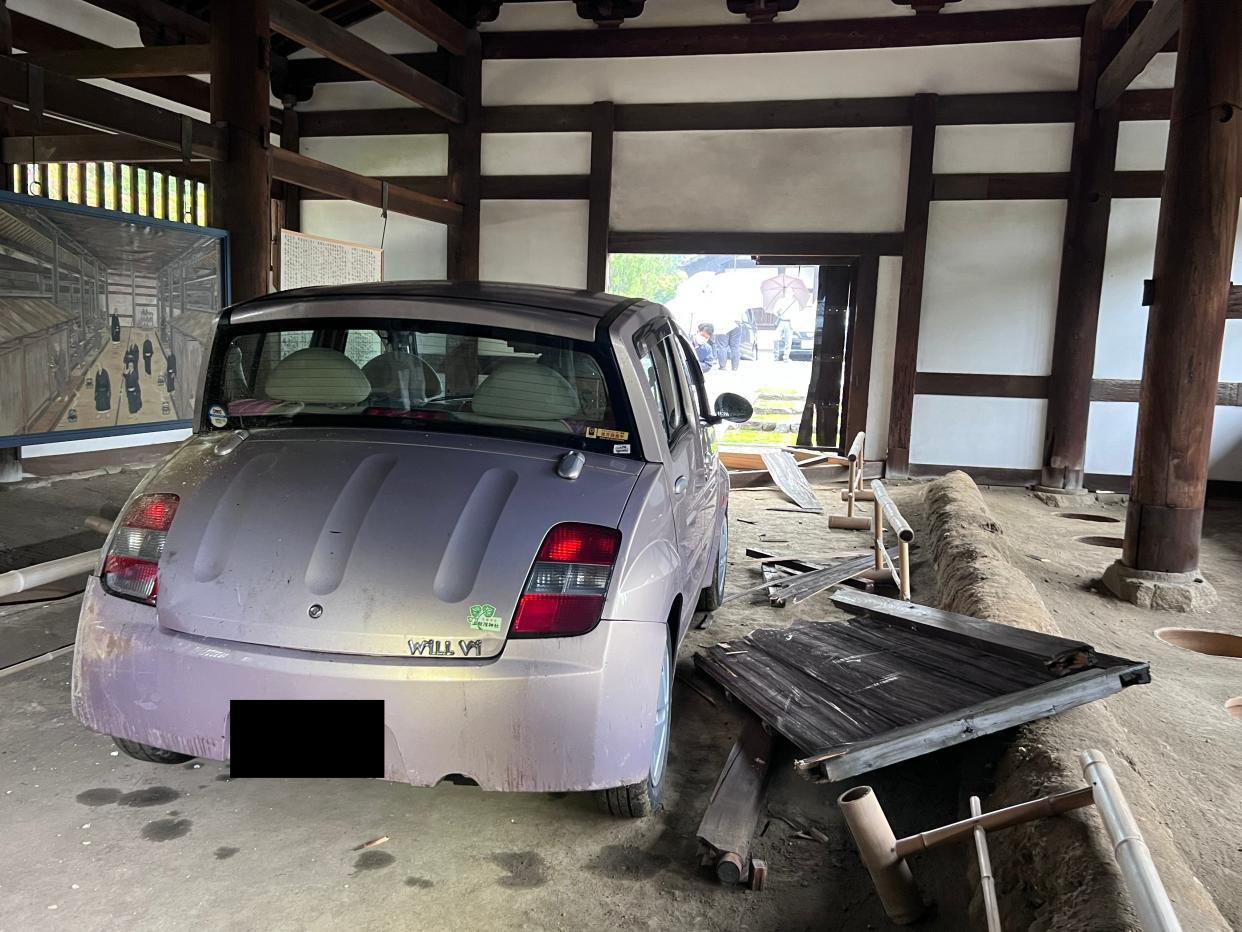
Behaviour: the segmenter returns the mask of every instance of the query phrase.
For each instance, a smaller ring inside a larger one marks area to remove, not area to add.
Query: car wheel
[[[673,671],[672,648],[672,633],[670,628],[669,644],[662,663],[657,702],[651,766],[647,779],[634,784],[598,791],[597,798],[602,811],[619,818],[641,818],[653,814],[659,807],[664,785],[671,732],[671,708]]]
[[[163,749],[117,737],[114,737],[114,741],[118,748],[131,758],[145,762],[164,764],[178,764],[187,762],[194,759],[193,756]]]
[[[714,572],[711,585],[702,590],[696,607],[698,611],[711,612],[719,608],[724,599],[728,549],[728,517],[726,513],[722,521],[717,547]]]

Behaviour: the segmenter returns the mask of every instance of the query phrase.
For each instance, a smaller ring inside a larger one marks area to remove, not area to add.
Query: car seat
[[[498,364],[479,386],[474,395],[470,413],[461,415],[465,419],[569,433],[572,429],[564,420],[580,416],[580,404],[578,394],[573,385],[560,373],[533,360],[513,360]]]
[[[419,357],[407,352],[394,350],[380,354],[366,363],[361,369],[372,387],[371,402],[373,406],[402,411],[406,411],[441,393],[439,378],[427,363]]]
[[[302,413],[348,413],[359,411],[371,392],[371,384],[358,366],[341,352],[329,348],[311,347],[296,351],[278,363],[266,378],[265,395],[275,401],[302,402]]]

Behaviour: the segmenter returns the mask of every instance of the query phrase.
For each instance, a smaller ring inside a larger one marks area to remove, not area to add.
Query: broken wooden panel
[[[806,476],[799,468],[796,460],[791,454],[782,450],[763,451],[761,455],[765,466],[778,486],[787,497],[801,508],[808,510],[821,511],[822,507],[809,483]]]
[[[843,622],[800,623],[782,630],[757,630],[742,640],[709,648],[695,655],[696,665],[789,741],[828,779],[838,780],[1057,713],[1116,692],[1128,685],[1148,681],[1148,664],[1095,654],[1092,666],[1060,676],[980,637],[971,644],[952,639],[932,626],[902,627],[864,616]]]
[[[718,876],[723,882],[734,883],[744,881],[748,875],[750,843],[759,814],[762,809],[774,740],[757,717],[749,716],[723,767],[697,831],[697,837],[706,848],[706,857],[713,862]]]

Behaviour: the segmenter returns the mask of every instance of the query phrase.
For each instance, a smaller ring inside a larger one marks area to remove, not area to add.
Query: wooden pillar
[[[448,278],[460,280],[477,281],[480,273],[480,214],[482,113],[481,100],[481,45],[477,30],[470,30],[465,53],[453,59],[451,73],[455,87],[463,96],[465,103],[463,123],[451,127],[449,133],[449,198],[462,204],[463,212],[461,223],[448,226]]]
[[[860,256],[857,266],[855,290],[853,301],[853,316],[850,324],[845,395],[844,433],[840,441],[847,450],[857,433],[866,430],[873,347],[879,259],[876,255]]]
[[[936,94],[918,94],[913,100],[911,148],[905,218],[903,256],[901,271],[890,412],[886,475],[901,478],[909,474],[909,451],[916,372],[929,212],[933,186],[933,160],[936,129]]]
[[[1081,45],[1076,120],[1072,148],[1070,189],[1064,231],[1046,419],[1041,486],[1049,490],[1077,492],[1083,490],[1087,431],[1098,322],[1116,158],[1120,109],[1119,103],[1097,111],[1096,89],[1100,74],[1121,44],[1121,33],[1105,33],[1102,25],[1103,7],[1094,3],[1089,9]]]
[[[1216,0],[1184,0],[1151,293],[1133,472],[1122,562],[1126,568],[1167,573],[1188,573],[1197,571],[1213,418],[1242,180],[1242,3]]]
[[[591,111],[591,134],[587,260],[587,290],[601,292],[607,289],[608,244],[613,164],[614,106],[611,101],[594,102]]]
[[[228,159],[210,163],[212,215],[217,225],[229,231],[231,300],[236,302],[267,293],[270,285],[271,254],[269,129],[270,43],[269,9],[267,0],[238,3],[228,0],[211,0],[211,120],[227,126]]]
[[[7,7],[7,0],[0,0],[0,55],[12,55],[12,40],[13,34],[10,13]],[[0,104],[0,142],[10,135],[10,106]],[[0,162],[0,171],[4,172],[2,189],[7,190],[12,186],[13,166],[8,163]]]
[[[818,292],[824,299],[820,338],[817,342],[819,361],[818,370],[812,387],[815,410],[815,443],[823,447],[840,447],[840,420],[847,324],[853,289],[854,269],[850,266],[820,266]]]
[[[286,95],[283,99],[283,105],[280,138],[281,148],[297,153],[300,148],[299,112],[295,109],[298,98],[294,95]],[[283,227],[293,231],[301,231],[300,211],[301,197],[301,188],[286,182],[284,186],[283,209]]]

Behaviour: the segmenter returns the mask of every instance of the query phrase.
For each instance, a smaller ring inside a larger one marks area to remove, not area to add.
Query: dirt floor
[[[556,794],[486,794],[468,787],[415,788],[382,782],[233,780],[216,761],[161,768],[117,755],[109,739],[84,730],[68,708],[69,655],[0,678],[0,932],[63,927],[106,929],[208,928],[498,930],[521,929],[865,930],[888,926],[833,803],[848,785],[873,785],[899,835],[960,818],[967,795],[988,792],[991,766],[1015,734],[987,738],[836,786],[814,785],[793,774],[787,754],[779,759],[753,853],[769,861],[769,886],[761,893],[722,887],[698,865],[694,830],[740,723],[739,712],[693,672],[694,649],[795,620],[840,617],[822,595],[785,610],[740,599],[715,614],[708,629],[691,631],[680,654],[666,807],[648,821],[618,822],[598,814],[589,798]],[[1156,626],[1184,621],[1120,606],[1088,588],[1114,552],[1072,540],[1118,527],[1063,519],[1022,492],[989,493],[988,502],[1026,556],[1024,566],[1065,628],[1111,652],[1152,660],[1155,682],[1106,701],[1134,733],[1134,760],[1160,798],[1169,800],[1169,822],[1186,840],[1186,854],[1231,921],[1242,922],[1242,887],[1238,876],[1240,725],[1220,708],[1226,696],[1242,694],[1235,661],[1203,657],[1164,645],[1150,635]],[[867,534],[828,530],[825,517],[769,510],[787,504],[774,489],[737,490],[732,498],[730,592],[757,582],[745,546],[809,555],[866,546]],[[968,847],[917,859],[914,873],[936,908],[921,930],[983,928],[967,907],[973,892]],[[63,537],[135,475],[109,478],[109,489],[66,481],[38,490],[0,490],[0,516],[26,514],[48,495],[72,518],[17,539],[0,537],[5,549]],[[1228,606],[1237,602],[1242,509],[1212,513],[1203,564]],[[926,555],[916,551],[915,597],[932,602],[935,594]],[[828,844],[800,839],[785,820],[824,831]],[[918,523],[918,486],[896,492]],[[390,841],[367,851],[354,848],[380,835]],[[1237,624],[1223,608],[1213,625]],[[836,486],[818,493],[832,509]]]

